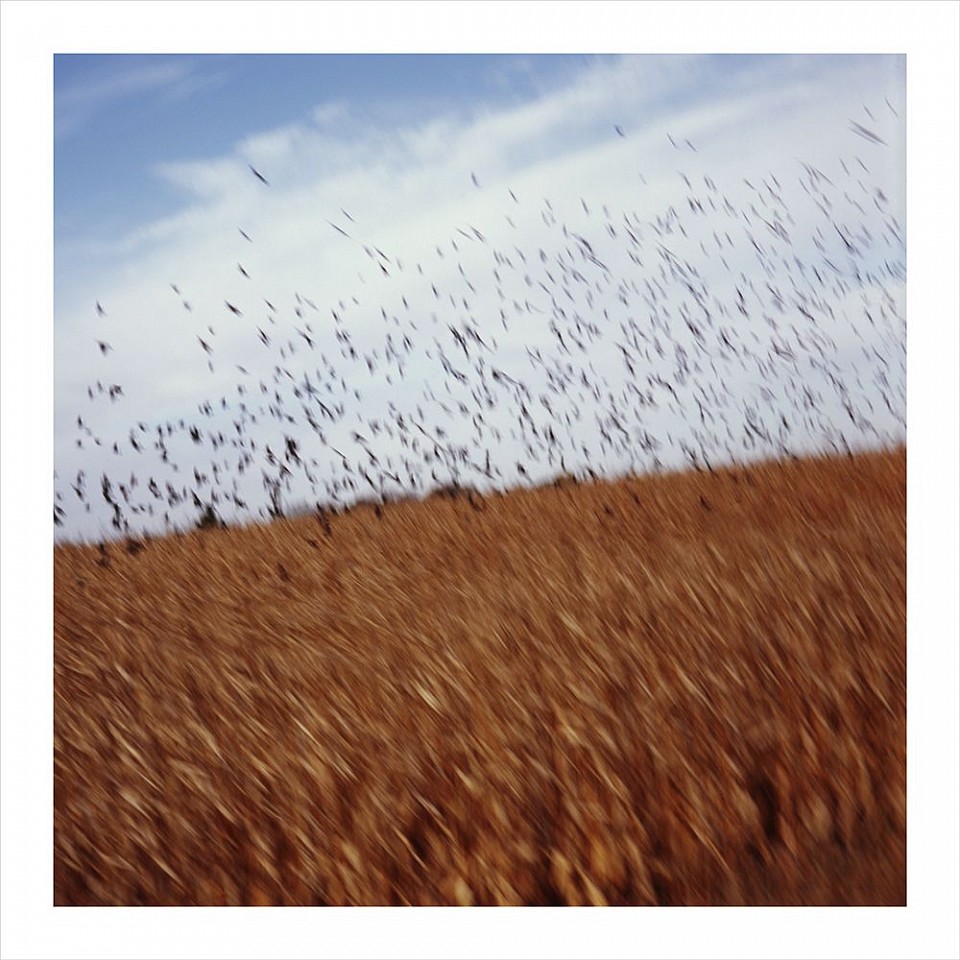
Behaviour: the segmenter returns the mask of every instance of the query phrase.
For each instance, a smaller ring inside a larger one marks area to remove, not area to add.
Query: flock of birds
[[[105,436],[95,429],[98,405],[125,403],[125,386],[110,373],[116,353],[108,338],[109,304],[95,303],[91,349],[98,352],[103,374],[86,387],[85,407],[76,416],[75,456],[90,458],[73,476],[56,476],[54,523],[64,528],[74,510],[100,519],[103,535],[157,532],[205,523],[275,516],[307,506],[336,510],[361,500],[387,501],[440,488],[500,489],[550,478],[658,469],[675,461],[701,470],[758,456],[903,442],[905,430],[904,234],[888,199],[864,161],[854,154],[826,171],[799,161],[789,192],[782,171],[732,185],[679,171],[677,202],[656,213],[617,210],[579,198],[562,211],[548,199],[533,205],[508,188],[498,226],[463,224],[434,249],[435,262],[408,263],[365,240],[363,227],[344,209],[327,223],[340,242],[353,244],[385,298],[375,306],[356,295],[323,304],[298,291],[287,303],[265,296],[255,269],[256,230],[238,227],[236,273],[248,292],[201,311],[177,282],[169,285],[195,326],[191,343],[218,388],[190,416],[133,422],[120,436]],[[849,132],[879,151],[887,145],[871,128],[851,120]],[[693,143],[669,137],[683,165],[698,161]],[[270,191],[272,178],[250,165],[259,190]],[[224,323],[230,324],[230,349],[217,342]],[[221,389],[226,369],[238,373],[229,389]],[[539,238],[531,248],[511,242],[520,236]],[[474,172],[471,190],[487,189]]]

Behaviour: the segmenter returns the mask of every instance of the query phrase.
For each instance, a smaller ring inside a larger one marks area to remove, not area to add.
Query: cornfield
[[[905,708],[906,452],[902,450],[844,458],[815,458],[704,472],[547,486],[490,496],[462,493],[230,529],[209,529],[149,540],[58,546],[54,552],[54,901],[60,905],[499,905],[904,904],[906,900],[906,712]]]

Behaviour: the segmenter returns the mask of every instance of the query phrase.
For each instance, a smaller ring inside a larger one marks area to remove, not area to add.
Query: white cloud
[[[349,117],[349,112],[347,107],[344,103],[338,102],[326,102],[315,107],[311,114],[314,123],[320,127],[332,127],[341,122]]]

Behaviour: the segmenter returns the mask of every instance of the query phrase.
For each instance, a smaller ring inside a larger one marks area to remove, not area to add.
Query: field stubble
[[[905,904],[906,453],[902,451],[605,483],[564,484],[485,498],[458,496],[356,509],[321,522],[314,517],[150,540],[136,553],[119,543],[55,548],[54,898],[56,904]]]

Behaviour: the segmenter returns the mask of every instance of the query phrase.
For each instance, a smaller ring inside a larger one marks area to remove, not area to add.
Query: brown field
[[[886,453],[585,485],[571,483],[486,498],[441,497],[317,517],[149,540],[139,552],[127,544],[58,547],[54,555],[55,708],[54,899],[56,904],[870,904],[905,905],[906,452]]]

